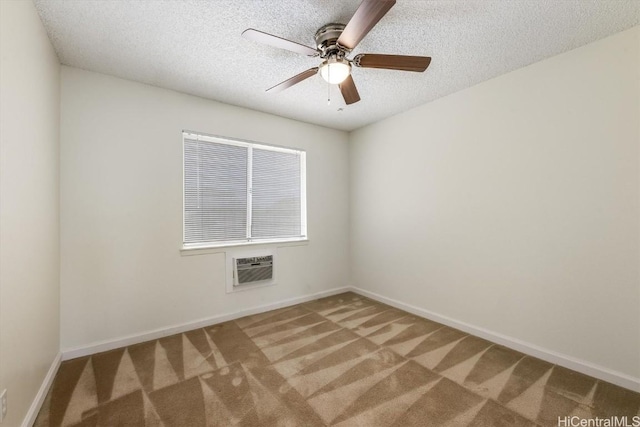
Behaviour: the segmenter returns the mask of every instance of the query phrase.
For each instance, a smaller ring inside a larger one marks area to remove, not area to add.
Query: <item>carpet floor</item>
[[[54,426],[311,426],[558,426],[558,417],[602,418],[627,416],[630,424],[640,413],[640,394],[601,381],[351,293],[346,293],[102,353],[63,362],[35,423],[37,427]]]

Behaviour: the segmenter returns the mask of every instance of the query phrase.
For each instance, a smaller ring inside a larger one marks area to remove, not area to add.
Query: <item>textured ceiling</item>
[[[126,1],[104,0],[34,0],[61,63],[299,120],[344,130],[352,130],[540,60],[600,39],[639,24],[640,1],[614,0],[602,1],[580,0],[424,1],[400,0],[364,39],[353,53],[387,53],[430,56],[434,59],[425,73],[355,68],[353,73],[362,101],[346,107],[337,87],[331,87],[331,104],[327,104],[328,86],[319,75],[277,94],[266,94],[265,89],[318,64],[319,60],[255,43],[240,37],[245,28],[254,28],[314,47],[313,36],[318,27],[331,22],[347,23],[359,4],[360,0],[250,0],[174,1],[144,0]]]

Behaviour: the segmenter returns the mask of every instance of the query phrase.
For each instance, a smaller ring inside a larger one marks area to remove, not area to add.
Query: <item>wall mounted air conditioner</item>
[[[226,254],[226,267],[227,271],[226,288],[227,293],[273,285],[276,283],[277,261],[277,256],[275,248],[269,248],[249,250],[244,249],[231,249]]]
[[[274,267],[273,262],[274,258],[273,255],[266,255],[264,256],[259,256],[240,258],[234,258],[234,286],[240,286],[252,284],[262,283],[273,280]]]

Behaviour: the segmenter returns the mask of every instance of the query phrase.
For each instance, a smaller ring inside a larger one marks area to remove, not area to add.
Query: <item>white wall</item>
[[[3,425],[16,426],[22,421],[59,349],[59,192],[58,188],[59,164],[59,85],[60,67],[32,1],[0,1],[0,8],[0,389],[8,389],[8,413]]]
[[[639,53],[640,27],[635,28],[508,74],[351,133],[351,243],[352,279],[355,286],[467,323],[640,379],[640,286],[639,275],[640,244],[639,127]]]
[[[62,67],[61,153],[61,347],[69,349],[191,322],[260,305],[348,285],[348,137],[345,133],[73,68]],[[305,246],[279,248],[278,286],[225,294],[224,253],[181,257],[182,227],[182,129],[306,149],[307,153],[308,225],[310,240]]]

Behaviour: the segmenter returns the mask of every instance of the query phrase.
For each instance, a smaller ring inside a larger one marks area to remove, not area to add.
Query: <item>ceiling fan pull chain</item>
[[[328,94],[328,104],[330,107],[330,102],[331,88],[331,84],[329,83],[330,79],[330,68],[326,71],[328,72],[329,80],[328,82],[327,80]]]

